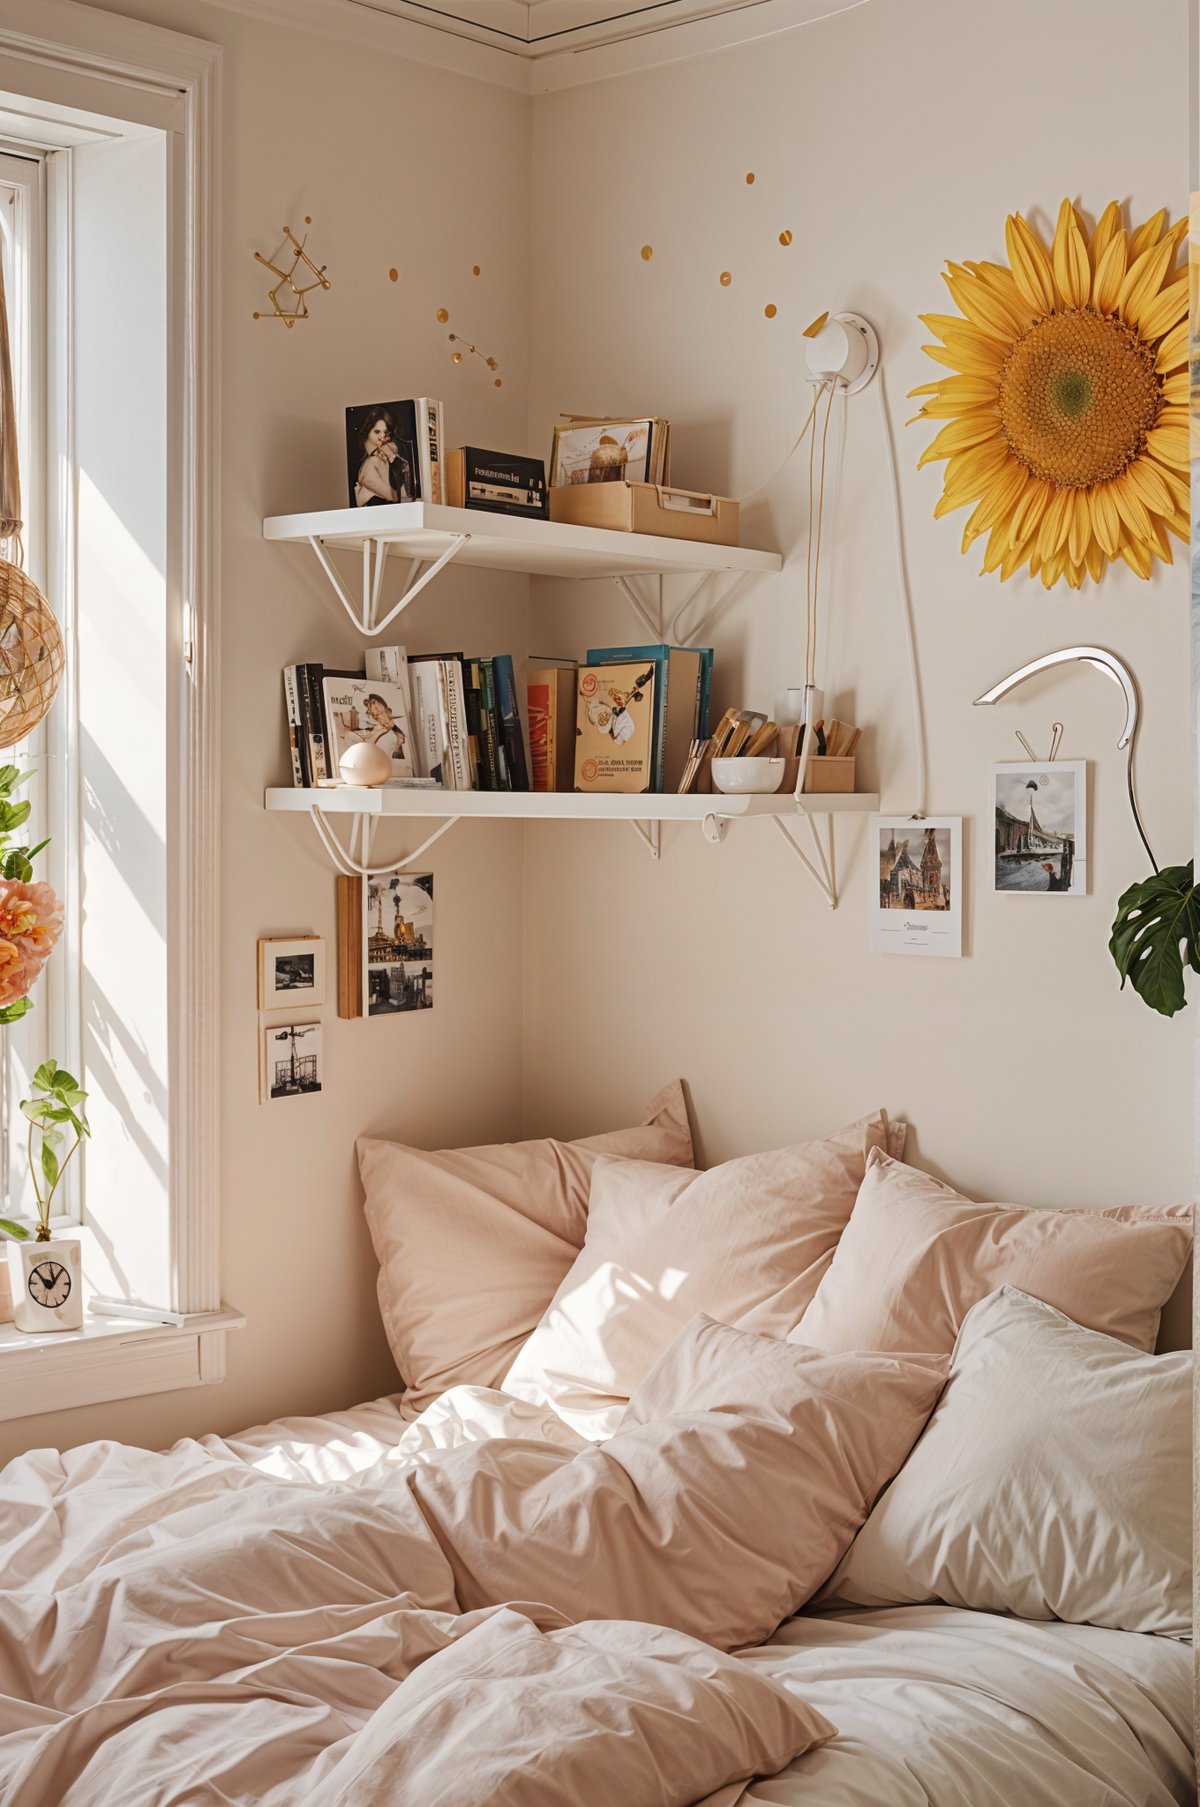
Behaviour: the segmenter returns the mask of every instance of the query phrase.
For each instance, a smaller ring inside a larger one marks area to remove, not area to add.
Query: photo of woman
[[[347,434],[351,500],[354,507],[388,505],[417,499],[419,492],[415,451],[411,438],[401,437],[391,406],[371,405],[347,411]]]
[[[385,699],[376,692],[369,692],[366,698],[365,710],[373,725],[360,737],[378,746],[394,760],[405,759],[406,735],[401,724],[403,717],[397,717]]]

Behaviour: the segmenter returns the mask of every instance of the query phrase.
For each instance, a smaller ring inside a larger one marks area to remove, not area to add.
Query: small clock
[[[72,1290],[71,1277],[66,1267],[54,1259],[46,1259],[41,1261],[29,1271],[27,1283],[29,1295],[35,1303],[48,1309],[55,1309],[64,1305]]]

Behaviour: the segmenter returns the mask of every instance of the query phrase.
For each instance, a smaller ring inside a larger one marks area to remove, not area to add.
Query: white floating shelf
[[[464,537],[469,542],[455,555],[460,564],[566,578],[582,578],[712,572],[769,573],[782,569],[782,557],[776,552],[711,545],[689,540],[611,531],[414,502],[361,509],[345,509],[265,518],[262,529],[265,539],[293,544],[319,540],[327,547],[360,551],[367,542],[379,543],[411,559],[434,560]]]
[[[872,813],[879,808],[877,793],[810,793],[799,799],[789,793],[765,795],[639,793],[635,794],[521,793],[337,786],[326,788],[277,787],[266,790],[267,811],[309,815],[334,868],[347,876],[378,876],[410,867],[459,820],[619,821],[630,824],[657,860],[660,853],[661,825],[665,822],[698,822],[707,841],[720,842],[728,822],[756,818],[771,820],[834,908],[837,902],[832,822],[837,815]],[[371,844],[381,819],[437,821],[438,825],[413,851],[379,866],[370,865]],[[816,862],[798,845],[792,829],[802,820],[807,822]],[[349,842],[340,839],[330,820],[337,815],[350,818]],[[817,820],[824,822],[824,837],[818,833]]]
[[[616,583],[648,632],[657,640],[682,640],[687,612],[710,581],[715,580],[705,610],[686,630],[691,643],[753,576],[780,572],[783,560],[777,552],[711,545],[691,540],[618,532],[415,502],[362,509],[345,509],[266,518],[262,530],[267,541],[309,545],[342,607],[361,633],[374,638],[453,560],[468,566],[572,579],[608,579]],[[389,557],[394,551],[411,563],[399,597],[389,608],[383,600],[383,583]],[[331,559],[331,551],[358,553],[360,568],[356,599]],[[694,580],[668,622],[663,587],[665,578],[687,576]],[[657,580],[657,608],[633,588],[636,579]]]
[[[789,817],[801,812],[792,794],[694,794],[649,793],[627,794],[499,792],[333,786],[316,788],[278,787],[266,791],[266,808],[271,811],[308,812],[318,807],[323,813],[393,817],[553,820],[695,822],[714,815],[733,820],[756,816]],[[814,814],[870,813],[878,810],[879,795],[864,793],[811,793],[804,796],[803,812]]]

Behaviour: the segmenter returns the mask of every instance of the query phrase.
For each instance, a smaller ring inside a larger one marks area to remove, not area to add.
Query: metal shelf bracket
[[[377,817],[358,813],[351,817],[349,845],[345,847],[336,834],[328,817],[320,807],[314,805],[310,812],[319,839],[336,870],[344,876],[365,879],[388,876],[410,867],[462,818],[450,815],[413,851],[390,862],[374,866],[369,864]]]
[[[668,636],[671,644],[683,644],[684,622],[688,612],[708,585],[722,574],[714,570],[703,574],[674,612],[668,627],[663,574],[647,574],[647,580],[657,587],[653,601],[639,595],[632,577],[618,573],[613,575],[612,580],[624,596],[642,625],[658,644],[667,642]],[[744,572],[731,574],[724,588],[714,595],[707,608],[687,631],[687,644],[694,644],[711,623],[741,592],[752,574]]]
[[[322,538],[310,535],[308,541],[331,587],[355,627],[366,637],[372,638],[383,632],[392,622],[470,541],[470,534],[455,535],[442,553],[436,560],[412,559],[403,592],[392,608],[380,619],[382,588],[391,542],[382,538],[364,538],[361,551],[361,601],[354,601],[333,564]]]
[[[658,861],[661,856],[661,822],[657,820],[647,822],[631,821],[629,825],[648,850],[652,860]]]
[[[834,847],[834,823],[832,814],[825,814],[825,834],[823,843],[814,817],[804,805],[798,802],[798,813],[807,822],[818,863],[814,862],[799,844],[788,821],[781,817],[772,818],[779,832],[818,886],[831,909],[836,909],[839,899],[837,886]]]

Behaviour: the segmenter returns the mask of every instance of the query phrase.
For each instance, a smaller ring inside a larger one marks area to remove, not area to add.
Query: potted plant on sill
[[[28,1124],[28,1152],[39,1223],[33,1237],[24,1226],[0,1217],[0,1229],[8,1237],[9,1280],[16,1328],[25,1332],[81,1329],[83,1314],[81,1246],[77,1239],[54,1238],[50,1226],[52,1201],[71,1160],[90,1130],[84,1110],[87,1096],[73,1076],[49,1059],[34,1073],[31,1097],[21,1100],[20,1109]],[[69,1139],[65,1156],[60,1151]]]

